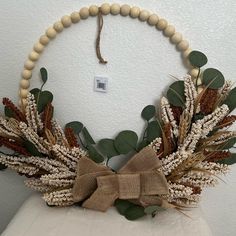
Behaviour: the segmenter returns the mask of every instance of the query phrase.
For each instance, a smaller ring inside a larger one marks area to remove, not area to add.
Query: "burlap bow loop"
[[[105,211],[112,205],[117,198],[122,199],[138,199],[143,196],[151,196],[163,194],[168,194],[168,186],[164,174],[158,169],[161,167],[161,163],[152,148],[146,147],[129,160],[127,164],[116,173],[112,171],[107,167],[95,163],[91,160],[87,158],[81,158],[78,163],[77,177],[73,189],[73,197],[75,202],[78,202],[88,198],[83,204],[83,207],[101,211]]]

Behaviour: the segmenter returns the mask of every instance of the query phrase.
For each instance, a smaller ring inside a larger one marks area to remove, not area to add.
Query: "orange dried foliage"
[[[231,152],[229,151],[211,151],[213,152],[204,151],[204,156],[205,154],[206,158],[205,160],[209,162],[214,162],[228,158],[231,156]]]
[[[175,121],[176,119],[176,121],[178,125],[180,121],[180,117],[183,111],[184,110],[180,107],[175,106],[171,106],[171,107],[173,114]]]
[[[236,120],[236,115],[230,115],[232,116],[227,116],[221,121],[217,124],[217,127],[220,128],[224,128],[232,125]]]
[[[42,116],[42,120],[44,127],[44,129],[47,129],[51,131],[52,129],[52,123],[51,123],[53,116],[53,111],[54,109],[51,103],[48,103],[47,106],[46,106]]]
[[[74,133],[72,128],[67,127],[66,129],[65,127],[65,136],[67,140],[69,145],[71,146],[69,147],[79,147],[79,145],[77,141],[77,139]]]
[[[217,89],[213,89],[207,88],[201,98],[200,103],[200,109],[203,114],[208,114],[212,113],[215,107],[216,101],[217,103],[218,95],[218,91]]]

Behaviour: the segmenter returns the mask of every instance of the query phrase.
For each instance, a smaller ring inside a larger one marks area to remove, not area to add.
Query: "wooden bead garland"
[[[67,15],[63,16],[60,20],[54,23],[52,27],[50,27],[46,30],[45,34],[40,37],[38,42],[34,46],[32,51],[29,55],[24,65],[24,69],[22,72],[22,79],[20,83],[20,88],[19,93],[20,97],[19,104],[24,107],[26,104],[26,99],[30,85],[30,79],[32,76],[32,71],[35,67],[35,63],[39,58],[45,47],[50,41],[56,37],[57,33],[62,32],[64,28],[70,27],[74,23],[78,23],[82,19],[86,19],[90,16],[94,17],[98,15],[99,11],[104,15],[108,15],[110,13],[114,15],[130,16],[132,18],[137,18],[143,22],[147,21],[150,26],[156,26],[157,29],[162,31],[165,36],[169,37],[171,42],[176,45],[177,49],[181,51],[184,59],[187,57],[192,50],[189,47],[188,41],[184,40],[181,33],[177,32],[176,31],[174,26],[168,24],[168,23],[165,19],[161,18],[156,14],[150,14],[150,12],[146,10],[140,10],[140,8],[136,6],[132,7],[126,4],[120,6],[119,4],[113,3],[112,5],[105,3],[99,7],[95,5],[91,5],[89,8],[85,7],[82,8],[78,11],[72,12],[71,15]],[[190,70],[190,74],[194,77],[197,77],[198,70],[194,68]]]

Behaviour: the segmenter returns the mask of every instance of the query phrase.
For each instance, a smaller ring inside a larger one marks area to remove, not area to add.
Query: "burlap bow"
[[[78,163],[77,175],[73,189],[73,194],[74,202],[79,202],[85,200],[82,206],[86,208],[102,211],[106,211],[109,207],[113,205],[115,200],[119,198],[120,199],[138,200],[144,198],[150,197],[154,198],[161,194],[168,194],[168,187],[166,179],[163,173],[159,169],[161,166],[161,162],[156,155],[152,148],[146,147],[130,159],[127,164],[116,173],[107,167],[95,163],[91,160],[85,157],[81,158]]]

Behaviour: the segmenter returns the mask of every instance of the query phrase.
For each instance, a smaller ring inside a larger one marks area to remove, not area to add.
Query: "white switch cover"
[[[95,76],[94,79],[94,91],[101,92],[102,92],[106,93],[108,89],[108,78],[106,77],[99,76]]]

